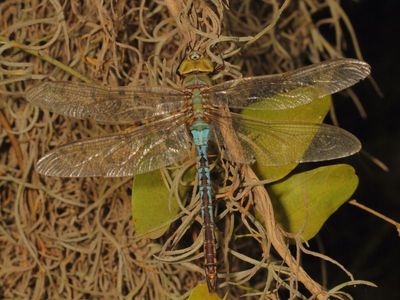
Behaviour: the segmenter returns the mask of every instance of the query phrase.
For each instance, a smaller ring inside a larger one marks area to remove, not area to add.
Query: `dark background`
[[[364,121],[351,104],[343,105],[339,103],[340,108],[337,109],[340,125],[359,137],[365,151],[383,161],[390,168],[389,172],[385,172],[378,168],[363,154],[353,158],[352,163],[360,179],[359,187],[354,197],[360,202],[400,222],[400,96],[400,0],[375,0],[361,1],[340,1],[354,26],[364,58],[372,66],[372,75],[384,94],[384,98],[379,97],[370,83],[366,81],[355,87],[355,91],[360,98],[369,116]],[[331,217],[318,236],[327,254],[341,263],[352,272],[356,279],[373,281],[379,288],[361,286],[345,288],[356,299],[400,299],[400,237],[395,227],[347,203]],[[344,273],[328,263],[328,288],[349,280]],[[349,50],[345,56],[354,57],[354,53]],[[314,239],[312,247],[317,247],[318,239]],[[322,275],[315,268],[316,276]]]

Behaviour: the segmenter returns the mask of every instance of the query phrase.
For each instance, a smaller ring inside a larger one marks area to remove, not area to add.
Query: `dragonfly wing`
[[[165,87],[122,87],[112,89],[90,84],[75,82],[63,82],[44,82],[32,88],[26,92],[26,99],[33,104],[38,106],[43,109],[47,110],[70,117],[82,119],[91,118],[100,123],[111,124],[131,124],[137,121],[142,121],[147,118],[151,117],[158,116],[179,110],[184,101],[184,96],[183,92],[173,89]]]
[[[358,139],[350,133],[338,127],[325,124],[299,123],[268,123],[260,120],[252,119],[233,113],[228,117],[223,117],[214,113],[210,117],[215,125],[214,129],[225,145],[225,151],[228,160],[230,160],[241,163],[248,163],[254,161],[254,157],[260,165],[271,166],[275,166],[286,165],[290,163],[313,162],[335,159],[348,156],[358,152],[362,148]],[[230,122],[232,130],[224,130]],[[234,135],[229,137],[228,135],[233,133]],[[227,141],[231,141],[228,146]]]
[[[190,153],[191,145],[191,138],[185,124],[186,117],[182,116],[178,118],[166,118],[162,120],[156,121],[148,125],[144,125],[123,133],[71,143],[55,149],[48,153],[38,161],[36,168],[39,173],[49,176],[68,177],[83,177],[92,176],[113,177],[132,176],[138,174],[145,173],[166,166],[183,159]]]
[[[206,116],[211,120],[213,125],[212,128],[214,135],[215,140],[219,146],[223,151],[224,155],[228,160],[243,164],[249,164],[253,162],[255,158],[253,149],[239,139],[241,133],[237,132],[238,122],[234,122],[235,119],[232,119],[233,114],[227,109],[223,107],[216,108],[218,109],[213,109],[213,112]],[[240,130],[240,124],[239,127]]]
[[[281,110],[295,107],[306,104],[316,99],[335,93],[351,86],[368,76],[370,72],[370,66],[365,62],[353,59],[334,59],[280,74],[252,77],[228,81],[214,86],[209,89],[211,103],[216,106],[228,106],[231,108],[245,108],[252,104],[263,101],[263,105],[257,106],[250,106],[249,109],[258,109]]]

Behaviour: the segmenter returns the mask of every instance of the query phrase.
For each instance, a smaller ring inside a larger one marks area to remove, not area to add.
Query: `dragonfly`
[[[217,260],[213,204],[214,200],[208,157],[210,140],[222,146],[225,159],[238,164],[252,164],[256,158],[260,165],[277,166],[295,163],[330,160],[351,155],[362,149],[359,140],[349,132],[333,125],[287,122],[268,122],[241,114],[242,109],[278,111],[295,108],[350,87],[370,74],[370,66],[365,62],[354,59],[342,58],[322,62],[284,73],[235,79],[215,84],[211,79],[215,69],[214,62],[202,51],[191,51],[177,68],[182,80],[181,88],[157,86],[152,88],[143,86],[108,88],[93,84],[73,82],[46,81],[26,91],[26,100],[43,109],[72,118],[84,119],[88,118],[103,124],[141,124],[125,131],[105,136],[72,142],[50,151],[37,162],[36,169],[41,175],[62,177],[88,177],[92,176],[111,177],[133,176],[162,168],[184,160],[196,153],[198,190],[201,203],[201,213],[203,220],[204,250],[204,270],[209,292],[217,292]],[[292,147],[295,141],[304,142],[309,146],[301,151]]]

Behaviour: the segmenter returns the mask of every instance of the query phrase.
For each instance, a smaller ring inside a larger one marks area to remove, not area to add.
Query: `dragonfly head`
[[[187,56],[182,62],[180,65],[178,69],[178,73],[183,76],[186,76],[195,73],[212,73],[214,70],[214,66],[212,62],[209,57],[197,51],[191,51]]]

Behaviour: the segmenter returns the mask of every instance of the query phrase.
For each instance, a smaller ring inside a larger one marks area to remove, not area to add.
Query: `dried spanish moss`
[[[23,98],[25,89],[41,80],[64,80],[94,82],[108,86],[135,85],[164,85],[177,86],[181,83],[175,69],[190,48],[203,50],[223,69],[214,78],[219,80],[246,75],[276,73],[333,57],[343,56],[345,31],[352,39],[347,44],[362,59],[351,24],[337,0],[276,0],[254,1],[247,0],[113,1],[5,0],[0,5],[0,266],[0,298],[18,299],[175,299],[185,296],[202,278],[202,237],[199,233],[199,204],[194,182],[190,182],[194,190],[191,199],[181,199],[182,211],[170,230],[158,240],[142,239],[136,236],[130,212],[131,178],[117,179],[88,178],[82,179],[62,179],[39,176],[34,170],[34,163],[50,148],[83,138],[94,137],[119,130],[118,126],[101,126],[88,120],[73,120],[43,111],[27,103]],[[216,197],[220,203],[218,214],[221,284],[222,291],[230,286],[230,297],[234,299],[247,294],[248,299],[278,299],[278,289],[286,289],[292,299],[302,297],[298,287],[304,287],[307,295],[323,300],[329,293],[299,266],[300,247],[296,258],[289,252],[285,234],[275,223],[271,203],[262,185],[247,184],[258,180],[249,167],[240,169],[214,156],[214,167],[220,175],[221,181]],[[171,189],[176,191],[185,170],[191,167],[193,162],[183,162],[181,167],[168,173]],[[334,40],[327,40],[321,33],[321,27],[333,31]],[[265,220],[255,218],[254,203]],[[270,253],[273,247],[275,256]]]

